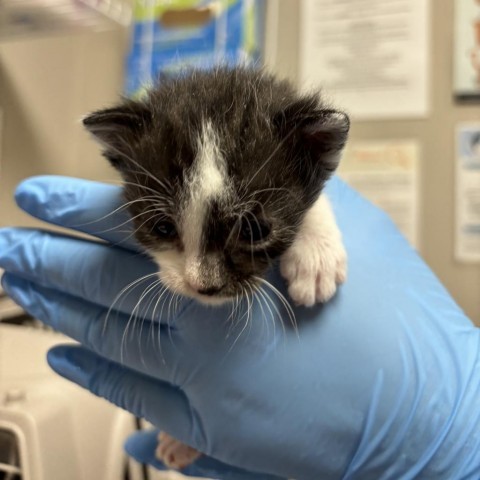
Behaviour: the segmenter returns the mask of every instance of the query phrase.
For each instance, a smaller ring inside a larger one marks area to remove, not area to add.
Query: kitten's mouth
[[[220,292],[212,294],[212,293],[205,294],[197,291],[191,287],[185,284],[185,292],[181,292],[186,296],[197,300],[206,305],[219,306],[229,302],[233,302],[236,297],[235,295],[231,295],[223,294]]]
[[[182,275],[175,271],[165,268],[159,270],[159,277],[163,284],[170,292],[196,300],[205,305],[218,306],[228,303],[232,303],[240,298],[248,295],[255,288],[254,281],[246,281],[238,284],[233,283],[224,285],[221,287],[210,287],[208,288],[191,285],[189,281]]]
[[[237,299],[247,294],[241,288],[237,291],[231,291],[225,287],[221,289],[214,289],[217,291],[208,290],[204,292],[194,288],[187,282],[184,279],[179,286],[179,283],[174,286],[170,285],[166,285],[171,291],[196,300],[205,305],[218,306],[233,302]]]
[[[204,304],[209,305],[221,305],[226,303],[231,302],[235,299],[237,295],[233,294],[229,294],[222,289],[215,288],[200,290],[194,288],[186,282],[184,282],[184,294],[189,297],[197,300]]]

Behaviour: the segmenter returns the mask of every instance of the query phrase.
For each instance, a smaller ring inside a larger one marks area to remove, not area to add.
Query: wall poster
[[[347,110],[354,119],[364,120],[390,118],[421,118],[427,116],[429,109],[429,67],[430,63],[429,32],[429,0],[369,0],[365,1],[351,0],[303,0],[300,5],[299,81],[304,88],[320,86],[334,96],[334,101]]]
[[[480,0],[456,0],[455,7],[455,28],[454,63],[454,93],[456,97],[461,100],[476,100],[480,101]]]
[[[347,145],[344,155],[340,163],[339,172],[340,177],[361,193],[373,203],[388,213],[398,228],[410,242],[411,245],[418,249],[420,243],[418,226],[419,218],[419,156],[420,146],[417,141],[409,139],[392,141],[358,142]]]
[[[455,256],[457,260],[465,262],[480,262],[480,123],[475,124],[462,124],[457,127],[457,148],[456,171],[456,211]]]

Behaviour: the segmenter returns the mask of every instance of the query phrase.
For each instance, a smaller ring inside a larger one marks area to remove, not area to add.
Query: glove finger
[[[130,412],[136,416],[147,420],[175,438],[201,451],[205,445],[205,439],[203,435],[203,427],[196,422],[197,416],[185,395],[179,388],[110,361],[80,346],[61,345],[52,348],[48,353],[47,360],[52,369],[62,376],[95,394]],[[273,475],[254,473],[228,465],[203,455],[195,464],[182,471],[182,473],[210,478],[217,478],[237,480],[275,480],[281,478]],[[162,463],[154,460],[155,446],[151,434],[146,445],[144,440],[143,446],[132,443],[126,447],[130,454],[143,463],[148,463],[160,469],[165,468]],[[134,449],[138,454],[133,454]]]
[[[126,202],[123,197],[121,187],[92,181],[60,176],[39,176],[27,179],[20,183],[16,190],[15,196],[18,206],[31,215],[46,222],[92,235],[124,248],[135,250],[140,249],[132,234],[133,228],[126,207]]]
[[[104,308],[115,315],[119,312],[127,315],[155,321],[179,329],[185,324],[192,328],[192,318],[208,320],[211,316],[210,310],[188,298],[171,292],[162,286],[157,276],[158,268],[150,259],[120,248],[111,248],[99,243],[51,232],[14,228],[5,228],[0,230],[0,267],[17,277],[21,277],[35,284],[57,292],[57,297],[61,302],[61,292]],[[242,318],[244,305],[238,308],[233,304],[228,303],[215,309],[216,317],[220,319],[232,318],[233,309],[237,318]],[[33,307],[26,297],[17,299],[26,309]],[[203,328],[202,322],[197,322],[195,333]],[[44,322],[51,323],[46,316]],[[194,312],[190,310],[195,303]]]
[[[174,387],[167,383],[135,371],[105,359],[95,353],[80,346],[62,345],[52,348],[47,355],[48,363],[55,372],[80,386],[141,418],[145,419],[181,441],[200,449],[204,444],[201,434],[201,429],[197,423],[195,414],[186,396],[178,387]]]
[[[223,480],[279,480],[282,478],[273,475],[256,473],[228,465],[203,454],[198,460],[181,471],[184,475],[208,478],[220,478]],[[158,444],[157,436],[159,432],[154,430],[135,433],[126,440],[125,447],[127,453],[140,463],[150,465],[159,470],[166,470],[167,468],[155,457],[155,450]]]
[[[180,361],[188,361],[184,356],[179,356],[175,349],[176,332],[171,330],[165,325],[119,313],[108,314],[108,310],[64,294],[31,283],[6,273],[2,283],[6,292],[30,314],[44,323],[72,338],[103,357],[126,365],[130,368],[144,373],[155,372],[155,376],[164,380],[171,381],[170,374],[172,365],[178,365]]]
[[[157,308],[155,312],[156,298],[155,294],[159,291],[161,285],[157,276],[158,268],[151,260],[120,248],[107,248],[102,244],[49,232],[24,229],[9,228],[0,230],[0,268],[51,289],[61,291],[104,307],[130,314],[142,299],[142,317],[153,318],[154,313],[156,320],[163,321],[168,309]],[[169,303],[173,295],[168,291],[163,292],[162,302]],[[179,298],[175,303],[181,310],[188,300]]]

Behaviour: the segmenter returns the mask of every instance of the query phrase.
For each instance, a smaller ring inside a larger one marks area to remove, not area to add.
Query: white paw
[[[326,302],[336,293],[337,285],[346,281],[347,271],[347,256],[339,232],[326,231],[316,235],[300,235],[281,258],[280,266],[281,274],[287,281],[289,285],[288,292],[293,301],[298,305],[311,306],[318,302]]]
[[[201,453],[194,449],[182,443],[164,432],[161,432],[158,437],[159,443],[156,450],[156,457],[167,467],[173,469],[180,470],[188,466],[200,457]]]

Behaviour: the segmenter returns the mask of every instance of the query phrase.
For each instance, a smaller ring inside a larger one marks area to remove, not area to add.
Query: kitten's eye
[[[177,232],[175,226],[172,222],[166,221],[161,221],[156,223],[154,229],[154,233],[158,236],[163,239],[171,239],[176,237],[177,236]]]
[[[265,239],[269,235],[271,230],[271,226],[264,220],[248,219],[244,218],[241,225],[240,236],[244,241],[254,243],[258,242]]]

